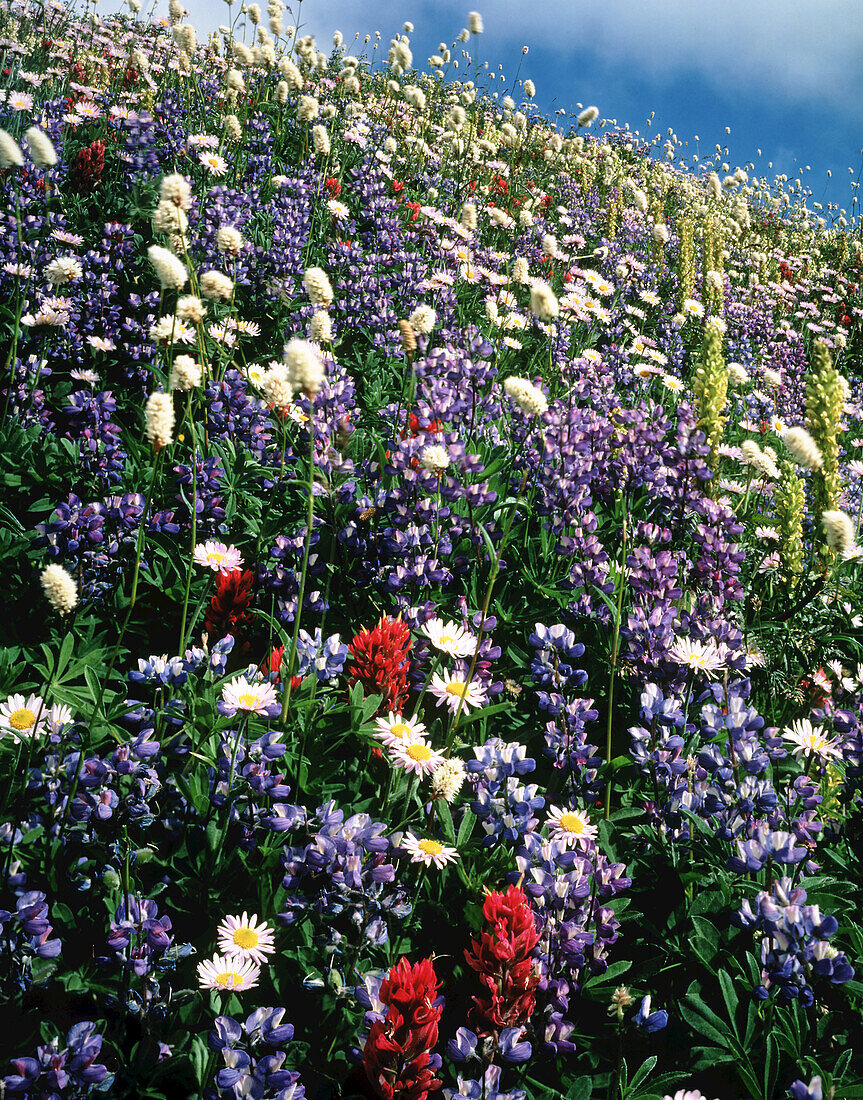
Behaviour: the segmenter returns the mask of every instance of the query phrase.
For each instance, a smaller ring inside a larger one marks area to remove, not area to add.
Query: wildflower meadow
[[[599,106],[543,118],[530,79],[494,80],[476,11],[428,59],[413,56],[410,23],[350,41],[315,42],[297,5],[227,3],[221,29],[202,42],[182,6],[101,17],[49,0],[5,0],[0,13],[0,544],[4,638],[0,659],[0,1097],[536,1100],[821,1100],[863,1097],[863,554],[858,546],[863,480],[863,232],[839,209],[818,210],[797,180],[760,178],[733,164],[681,167],[674,147],[601,117]]]

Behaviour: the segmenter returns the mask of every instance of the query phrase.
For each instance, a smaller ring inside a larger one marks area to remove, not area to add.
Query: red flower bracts
[[[466,961],[476,971],[486,992],[486,996],[474,997],[475,1008],[470,1012],[479,1035],[485,1035],[496,1029],[515,1027],[527,1022],[535,1008],[535,991],[539,981],[531,955],[539,939],[529,902],[520,888],[510,885],[505,893],[494,891],[487,896],[483,908],[484,916],[492,930],[481,932],[479,940],[473,938],[470,950],[465,952]]]
[[[382,708],[400,715],[407,700],[408,668],[408,651],[411,647],[410,630],[400,618],[394,620],[384,615],[371,631],[365,628],[356,635],[348,648],[355,662],[349,668],[351,678],[349,684],[361,683],[366,693],[379,693],[383,695]]]
[[[253,598],[254,571],[236,569],[229,572],[219,572],[216,577],[217,589],[211,600],[206,613],[205,628],[211,642],[218,640],[230,633],[237,637],[241,628],[252,620],[248,610]]]
[[[403,956],[390,971],[380,988],[379,998],[388,1007],[384,1019],[373,1021],[363,1054],[363,1067],[370,1083],[385,1100],[425,1100],[429,1093],[441,1088],[441,1082],[434,1074],[441,1061],[430,1054],[438,1040],[438,1028],[443,1006],[434,1004],[438,984],[431,958],[412,964]]]
[[[79,150],[69,166],[68,179],[69,188],[73,191],[80,194],[89,193],[100,183],[104,169],[105,161],[105,143],[95,139],[90,145]]]

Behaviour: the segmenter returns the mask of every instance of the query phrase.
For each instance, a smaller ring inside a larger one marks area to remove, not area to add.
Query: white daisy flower
[[[783,738],[791,744],[795,746],[792,750],[793,755],[813,754],[826,760],[840,757],[839,739],[830,739],[825,736],[821,727],[814,727],[808,719],[799,719],[782,731]]]
[[[415,718],[406,718],[391,711],[386,719],[378,717],[375,721],[377,728],[372,735],[382,742],[388,748],[395,746],[404,746],[419,741],[423,741],[426,733],[426,726]]]
[[[398,846],[410,854],[411,862],[442,868],[448,863],[453,862],[459,858],[457,848],[448,847],[433,839],[420,839],[407,831]]]
[[[436,649],[455,658],[473,657],[478,639],[452,621],[445,622],[439,618],[434,618],[423,624],[420,629],[428,638]]]
[[[268,955],[275,951],[273,929],[264,921],[258,922],[257,913],[248,918],[245,910],[241,916],[228,916],[218,927],[217,932],[219,948],[225,956],[235,959],[248,960],[257,963],[266,963]]]
[[[551,807],[545,822],[553,839],[564,841],[567,846],[587,846],[586,842],[595,840],[597,833],[597,827],[591,824],[586,813],[581,811],[569,810],[558,807]]]
[[[214,954],[213,959],[200,962],[197,967],[199,984],[202,989],[219,990],[238,992],[245,991],[257,985],[260,977],[260,967],[250,960],[239,957],[231,957]]]
[[[44,733],[48,717],[48,712],[44,699],[34,694],[25,699],[25,695],[15,694],[8,697],[4,703],[0,705],[0,737],[8,732],[16,741],[38,736]]]

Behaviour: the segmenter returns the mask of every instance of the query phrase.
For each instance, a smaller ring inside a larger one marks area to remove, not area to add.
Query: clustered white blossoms
[[[173,442],[174,415],[173,400],[171,394],[156,391],[149,396],[145,409],[145,432],[150,443],[157,452]]]
[[[527,415],[540,415],[548,410],[548,402],[542,391],[527,379],[511,376],[504,382],[504,390]]]
[[[62,565],[55,563],[51,563],[43,571],[40,578],[43,590],[51,606],[61,615],[66,615],[74,609],[78,602],[78,594],[77,585],[74,579]]]

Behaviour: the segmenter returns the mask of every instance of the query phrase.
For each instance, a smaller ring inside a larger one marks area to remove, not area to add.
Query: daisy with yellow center
[[[197,969],[199,984],[202,989],[241,992],[257,986],[260,976],[260,967],[251,960],[237,956],[233,957],[214,954],[211,960],[205,960],[198,964]]]
[[[280,710],[274,686],[269,682],[251,683],[242,676],[238,676],[223,687],[220,702],[217,707],[220,713],[226,716],[234,716],[238,711],[270,717],[274,717]]]
[[[681,380],[669,374],[662,375],[662,381],[666,388],[672,392],[681,392],[684,388]]]
[[[474,707],[484,706],[487,701],[487,694],[481,683],[475,680],[467,682],[467,668],[461,669],[457,667],[451,673],[445,672],[441,675],[435,672],[428,690],[438,701],[437,705],[446,705],[453,713],[461,707],[462,712]]]
[[[257,914],[253,914],[250,919],[245,911],[241,916],[227,916],[217,930],[219,948],[225,956],[233,959],[246,960],[261,964],[267,962],[267,956],[275,951],[274,932],[266,922],[258,922]]]
[[[449,863],[459,859],[457,848],[448,847],[433,839],[420,839],[407,831],[398,846],[409,853],[411,862],[442,868]]]
[[[423,740],[426,733],[426,726],[415,718],[407,718],[390,711],[387,718],[378,718],[374,721],[377,727],[373,734],[378,740],[382,741],[385,747],[389,748],[393,746],[406,745]]]
[[[200,164],[209,171],[210,174],[216,177],[221,177],[227,172],[228,166],[227,162],[223,157],[216,153],[210,152],[205,152],[200,155],[199,160]]]
[[[456,658],[472,657],[476,649],[477,639],[463,628],[452,621],[444,621],[438,617],[425,622],[420,629],[431,642],[434,647],[440,651]]]
[[[563,841],[567,847],[586,847],[595,840],[597,833],[597,827],[591,824],[587,815],[583,811],[569,810],[558,807],[551,807],[546,822],[553,839]]]
[[[424,741],[419,740],[406,744],[395,744],[388,746],[389,756],[392,763],[409,774],[426,775],[433,773],[442,765],[445,758]]]
[[[212,541],[208,541],[195,547],[193,557],[195,564],[209,568],[215,572],[231,572],[242,567],[243,559],[236,547]]]
[[[17,741],[38,736],[44,732],[48,716],[48,709],[43,699],[32,693],[27,699],[19,693],[8,697],[4,703],[0,705],[0,738],[8,734]]]
[[[812,754],[822,759],[827,760],[840,757],[841,755],[838,739],[827,738],[820,727],[814,727],[808,719],[802,719],[795,722],[782,731],[783,739],[793,745],[792,753],[797,756]]]

